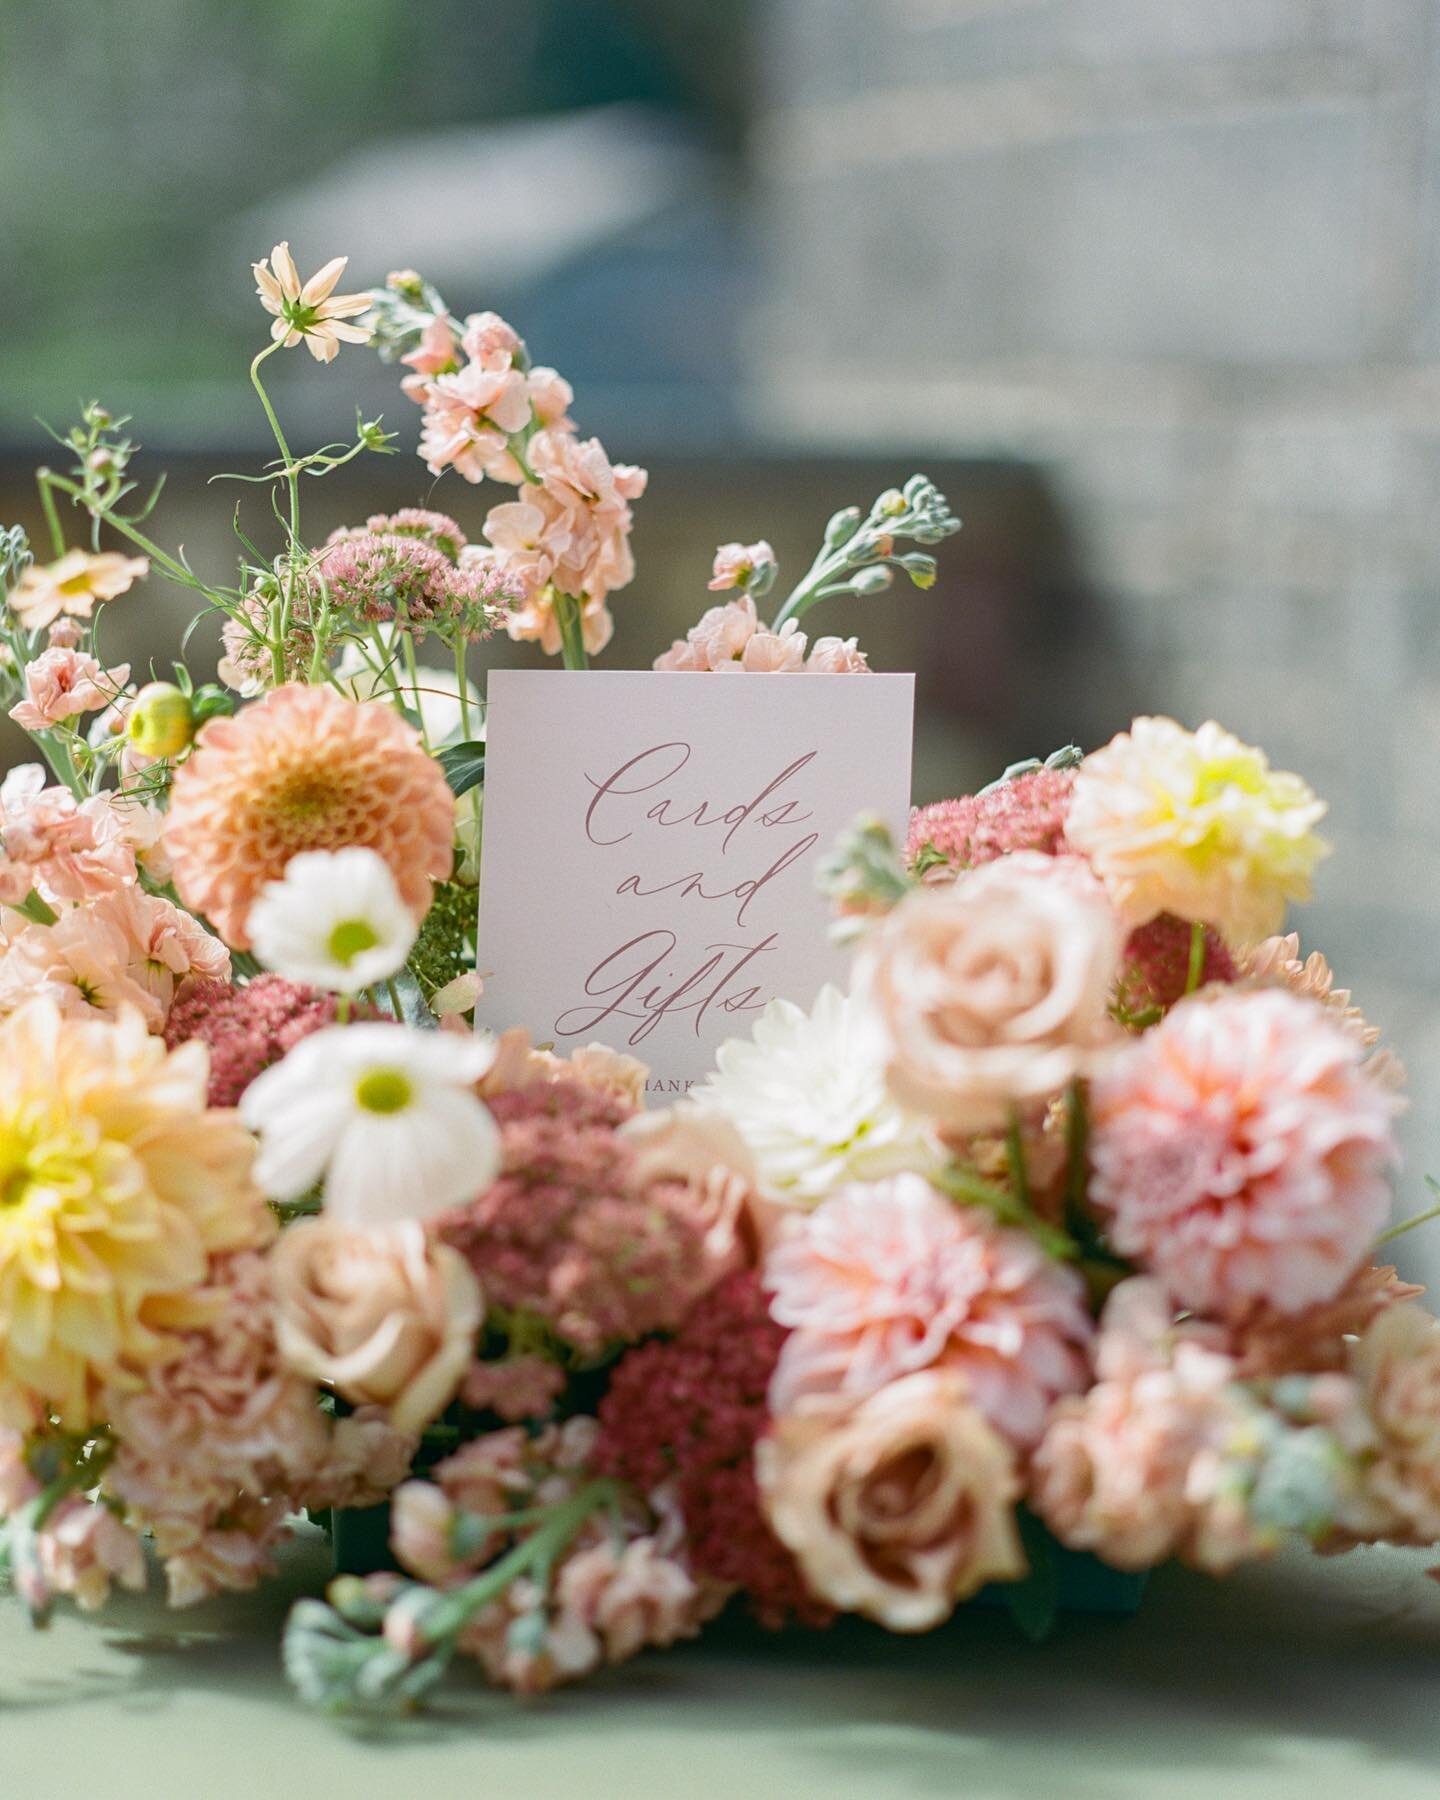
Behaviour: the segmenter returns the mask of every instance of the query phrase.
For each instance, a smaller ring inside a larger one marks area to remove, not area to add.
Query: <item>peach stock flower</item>
[[[892,1631],[926,1631],[944,1621],[958,1603],[988,1581],[1017,1579],[1026,1571],[1013,1511],[1021,1488],[1011,1450],[970,1403],[964,1379],[952,1370],[926,1370],[880,1388],[851,1412],[780,1419],[756,1448],[756,1469],[763,1503],[774,1532],[794,1555],[812,1592],[840,1609],[861,1612]]]
[[[0,1418],[25,1429],[52,1413],[71,1431],[94,1424],[97,1387],[107,1379],[123,1386],[179,1350],[171,1331],[205,1278],[213,1252],[264,1243],[274,1227],[250,1179],[252,1141],[231,1114],[206,1110],[206,1054],[196,1045],[169,1054],[133,1011],[114,1023],[65,1019],[54,1005],[40,1000],[0,1023],[0,1306]]]
[[[764,592],[773,578],[776,565],[775,553],[767,541],[761,540],[749,545],[733,541],[718,546],[713,560],[712,577],[707,585],[711,592],[737,588]]]
[[[870,673],[867,654],[859,650],[857,638],[842,639],[833,635],[815,640],[805,664],[808,673],[845,674]]]
[[[349,260],[345,257],[333,258],[303,285],[287,242],[276,244],[270,257],[252,265],[258,297],[266,311],[276,316],[270,337],[288,349],[304,341],[312,356],[323,364],[334,360],[342,341],[362,345],[370,341],[370,330],[343,322],[368,310],[372,304],[370,294],[337,295],[333,291]]]
[[[1287,902],[1309,899],[1313,869],[1329,848],[1312,830],[1327,809],[1298,775],[1272,770],[1263,752],[1245,745],[1212,721],[1191,734],[1170,718],[1137,718],[1130,730],[1084,760],[1076,778],[1065,829],[1070,845],[1090,861],[1128,925],[1139,926],[1163,912],[1213,925],[1240,943],[1261,938],[1279,929]]]
[[[0,898],[17,905],[33,886],[51,906],[88,899],[136,881],[135,831],[138,822],[129,805],[107,792],[78,803],[67,787],[47,784],[46,772],[40,764],[25,764],[11,770],[0,785]]]
[[[716,670],[738,662],[759,626],[754,599],[747,593],[736,600],[708,608],[684,640],[676,640],[669,651],[655,659],[654,669],[661,672],[703,672]]]
[[[1153,1270],[1178,1302],[1201,1313],[1229,1314],[1259,1299],[1286,1313],[1329,1299],[1343,1287],[1386,1219],[1389,1202],[1387,1172],[1396,1155],[1392,1123],[1399,1102],[1364,1072],[1361,1045],[1317,1003],[1279,990],[1230,990],[1181,1002],[1157,1027],[1135,1040],[1092,1087],[1092,1199],[1108,1213],[1113,1246]]]
[[[484,1310],[479,1288],[464,1259],[446,1245],[428,1242],[422,1227],[412,1220],[382,1230],[353,1231],[322,1218],[298,1223],[285,1232],[271,1255],[271,1274],[277,1310],[277,1340],[282,1356],[293,1369],[329,1386],[350,1403],[386,1406],[391,1425],[402,1430],[418,1430],[438,1415],[452,1397],[472,1357]]]
[[[922,1177],[904,1173],[886,1182],[848,1187],[798,1222],[773,1245],[762,1269],[775,1321],[790,1329],[770,1384],[770,1407],[777,1416],[854,1400],[922,1367],[943,1366],[963,1374],[973,1402],[998,1431],[1020,1445],[1037,1441],[1054,1398],[1084,1386],[1092,1328],[1079,1275],[1049,1259],[1028,1234],[997,1226],[987,1213],[946,1202]]]
[[[71,648],[52,646],[24,668],[25,698],[10,709],[9,716],[29,732],[43,731],[77,714],[99,710],[113,703],[128,682],[130,669],[127,663],[106,671],[94,657]]]
[[[291,857],[302,851],[360,846],[374,849],[389,865],[405,903],[419,919],[430,907],[433,882],[447,878],[452,864],[453,798],[441,767],[423,751],[417,733],[388,707],[349,701],[327,687],[286,685],[232,717],[214,720],[203,729],[189,758],[177,770],[164,832],[177,888],[185,904],[204,915],[234,948],[248,949],[248,910],[266,883],[281,879]]]
[[[857,987],[872,1003],[888,1037],[888,1082],[897,1101],[957,1134],[1001,1126],[1017,1103],[1045,1098],[1093,1066],[1098,1051],[1116,1036],[1106,1011],[1122,944],[1120,926],[1100,887],[1078,863],[1021,851],[905,898],[873,931],[857,969]]]
[[[75,618],[89,619],[96,604],[120,596],[149,571],[147,558],[131,558],[112,552],[93,553],[78,549],[67,552],[48,566],[33,565],[26,568],[9,594],[9,604],[27,631],[42,629],[63,614]]]

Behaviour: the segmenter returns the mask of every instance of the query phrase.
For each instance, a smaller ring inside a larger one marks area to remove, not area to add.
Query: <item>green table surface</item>
[[[727,1618],[692,1645],[645,1656],[584,1685],[526,1704],[482,1688],[467,1665],[427,1715],[379,1728],[341,1727],[309,1713],[290,1697],[278,1665],[278,1632],[290,1599],[324,1582],[325,1546],[309,1540],[287,1551],[281,1578],[265,1590],[170,1614],[156,1593],[120,1599],[97,1618],[60,1613],[47,1633],[31,1633],[13,1600],[0,1601],[0,1800],[230,1800],[363,1800],[462,1795],[480,1800],[618,1800],[702,1796],[891,1800],[893,1796],[1091,1800],[1284,1800],[1425,1799],[1440,1796],[1440,1586],[1425,1579],[1426,1555],[1374,1549],[1331,1560],[1289,1557],[1216,1584],[1176,1568],[1158,1574],[1136,1619],[1066,1618],[1043,1646],[1024,1643],[1002,1613],[966,1612],[930,1636],[900,1640],[852,1620],[828,1633],[769,1637]]]

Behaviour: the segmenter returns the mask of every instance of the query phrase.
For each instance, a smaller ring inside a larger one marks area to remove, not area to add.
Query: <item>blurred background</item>
[[[303,270],[348,252],[347,289],[414,265],[462,312],[493,306],[575,384],[580,427],[652,473],[634,533],[640,576],[618,600],[612,666],[643,666],[699,613],[713,544],[767,535],[795,575],[830,511],[924,468],[965,518],[934,590],[834,605],[821,629],[859,633],[876,666],[920,672],[918,799],[966,790],[1018,757],[1105,738],[1139,709],[1220,720],[1326,795],[1336,850],[1303,925],[1411,1065],[1404,1212],[1423,1205],[1422,1170],[1440,1171],[1440,616],[1440,0],[449,0],[0,0],[0,518],[35,525],[32,465],[85,398],[134,415],[143,472],[173,471],[153,529],[218,576],[234,565],[233,487],[205,488],[215,469],[253,466],[268,444],[244,371],[264,332],[248,264],[288,236]],[[400,431],[404,457],[370,460],[306,493],[308,534],[402,503],[436,503],[474,531],[494,495],[448,476],[437,488],[412,457],[419,416],[375,358],[351,349],[328,371],[288,356],[271,381],[293,442],[346,436],[357,404]],[[106,633],[140,667],[173,651],[188,604],[154,580]],[[1402,1245],[1409,1270],[1440,1267],[1423,1235]]]

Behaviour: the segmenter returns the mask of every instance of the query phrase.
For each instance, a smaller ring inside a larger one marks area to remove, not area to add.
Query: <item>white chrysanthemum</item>
[[[429,1217],[484,1190],[497,1175],[502,1157],[498,1127],[473,1087],[494,1061],[493,1043],[382,1023],[330,1027],[307,1037],[251,1084],[241,1100],[241,1118],[262,1140],[254,1178],[273,1200],[295,1200],[323,1182],[326,1216],[358,1229]]]
[[[806,1203],[817,1202],[846,1182],[875,1180],[907,1170],[926,1171],[939,1162],[938,1147],[925,1123],[900,1109],[888,1095],[884,1076],[885,1040],[874,1017],[859,998],[826,985],[809,1014],[791,1002],[776,999],[764,1010],[749,1039],[730,1039],[717,1051],[717,1069],[694,1097],[727,1114],[747,1141],[767,1187]]]
[[[416,921],[402,899],[388,864],[372,849],[357,846],[335,851],[305,852],[290,858],[282,879],[264,885],[249,914],[248,929],[257,958],[266,967],[290,980],[330,991],[353,994],[395,975],[405,963],[417,935]]]

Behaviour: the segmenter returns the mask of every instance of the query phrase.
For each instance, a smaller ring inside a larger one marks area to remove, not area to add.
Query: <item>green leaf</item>
[[[1037,1643],[1048,1637],[1056,1620],[1059,1596],[1059,1571],[1054,1540],[1039,1521],[1022,1509],[1018,1516],[1019,1529],[1029,1565],[1029,1573],[1008,1588],[1007,1601],[1012,1620],[1030,1641]]]
[[[445,773],[448,783],[457,797],[469,791],[483,780],[485,759],[485,744],[480,741],[465,741],[440,751],[437,758]]]

